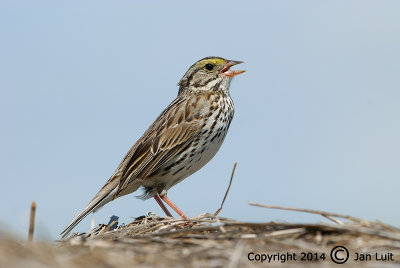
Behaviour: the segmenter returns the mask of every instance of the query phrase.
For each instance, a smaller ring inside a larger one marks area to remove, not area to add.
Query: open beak
[[[228,60],[228,61],[222,69],[221,68],[220,74],[221,74],[228,77],[233,77],[240,74],[245,72],[245,70],[230,70],[231,67],[238,64],[243,63],[242,61],[238,61]]]

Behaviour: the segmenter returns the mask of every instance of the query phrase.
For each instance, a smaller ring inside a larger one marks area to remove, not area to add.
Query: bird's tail
[[[71,223],[66,226],[60,234],[64,238],[70,233],[73,228],[77,225],[90,213],[95,211],[107,203],[113,200],[114,195],[117,189],[117,187],[111,190],[112,191],[107,191],[107,187],[103,187],[83,210],[71,221]]]

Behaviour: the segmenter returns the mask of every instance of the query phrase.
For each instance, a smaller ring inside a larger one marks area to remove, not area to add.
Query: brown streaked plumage
[[[233,103],[229,95],[230,82],[234,76],[244,72],[230,70],[231,66],[241,63],[237,61],[232,61],[217,57],[207,57],[193,64],[185,74],[179,83],[179,92],[177,98],[166,108],[128,152],[114,173],[92,200],[61,233],[65,237],[85,217],[90,213],[94,212],[105,204],[119,197],[136,191],[139,187],[143,187],[144,192],[141,198],[146,199],[153,197],[168,216],[172,216],[161,200],[163,200],[182,217],[187,218],[167,197],[167,190],[201,168],[216,154],[224,139],[234,114]]]

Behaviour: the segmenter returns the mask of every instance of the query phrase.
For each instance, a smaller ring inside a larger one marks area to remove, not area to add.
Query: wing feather
[[[180,96],[171,103],[161,114],[137,142],[128,152],[115,173],[121,175],[117,192],[115,198],[135,180],[139,178],[144,179],[151,174],[153,175],[168,161],[186,149],[197,136],[201,134],[202,120],[207,115],[209,111],[206,97]]]

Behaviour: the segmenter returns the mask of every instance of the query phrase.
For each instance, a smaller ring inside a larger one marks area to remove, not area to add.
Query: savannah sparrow
[[[228,60],[218,57],[208,57],[198,61],[190,67],[178,84],[179,90],[177,98],[166,108],[128,152],[112,176],[90,202],[61,233],[64,237],[82,220],[90,213],[95,211],[107,203],[117,198],[135,191],[140,187],[145,190],[141,198],[146,199],[153,197],[167,215],[172,216],[162,201],[162,200],[178,213],[181,217],[186,218],[185,214],[167,197],[167,191],[173,186],[200,169],[214,156],[219,149],[225,137],[234,114],[234,106],[229,94],[230,83],[233,77],[244,72],[243,70],[239,71],[230,70],[230,67],[243,62]]]

